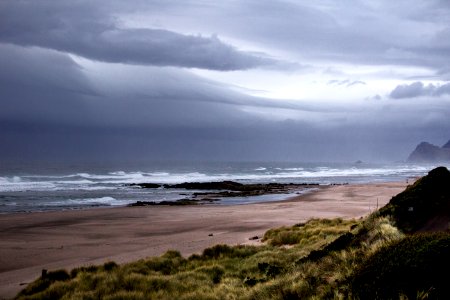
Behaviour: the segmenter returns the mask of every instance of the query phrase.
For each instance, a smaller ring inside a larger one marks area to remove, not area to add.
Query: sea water
[[[187,182],[204,182],[230,180],[242,183],[315,183],[323,185],[353,183],[363,183],[397,181],[405,181],[411,178],[424,175],[435,166],[398,163],[392,164],[340,163],[215,163],[196,162],[157,163],[142,163],[104,164],[96,163],[71,165],[62,163],[18,164],[0,164],[0,213],[7,213],[75,209],[95,207],[122,206],[138,201],[174,201],[189,197],[196,191],[176,189],[145,189],[129,186],[130,183],[146,183],[173,184]],[[277,194],[223,199],[215,204],[239,204],[286,199],[291,194]]]

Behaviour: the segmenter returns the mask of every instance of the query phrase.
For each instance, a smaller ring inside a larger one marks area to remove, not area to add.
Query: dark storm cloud
[[[450,82],[442,85],[438,85],[430,84],[426,85],[421,82],[417,81],[408,85],[408,84],[399,85],[390,93],[390,97],[394,99],[411,98],[425,96],[438,97],[444,95],[450,95]]]
[[[133,69],[129,70],[117,64],[110,71],[119,75],[112,78],[100,78],[88,77],[87,70],[82,68],[67,55],[53,50],[29,48],[0,44],[0,121],[44,124],[90,127],[136,128],[189,126],[193,127],[210,126],[220,126],[246,119],[232,104],[239,104],[237,100],[226,100],[226,96],[214,98],[222,90],[207,82],[198,82],[189,73],[163,69],[150,69],[133,75]],[[159,78],[151,83],[147,83],[148,78]],[[121,78],[120,72],[125,72]]]
[[[106,11],[101,7],[107,3],[82,1],[78,2],[30,1],[5,1],[0,4],[0,42],[17,44],[23,46],[36,46],[68,52],[94,60],[110,62],[162,66],[174,66],[192,68],[200,68],[226,71],[247,69],[265,66],[277,65],[277,61],[261,54],[241,51],[230,45],[223,42],[215,35],[208,37],[197,35],[186,35],[163,29],[132,29],[120,28],[117,20],[112,16],[114,12]]]
[[[180,128],[184,127],[197,128],[235,128],[259,123],[258,118],[249,116],[243,108],[295,109],[301,111],[336,111],[332,108],[309,105],[301,105],[254,97],[236,92],[219,83],[196,76],[186,71],[168,68],[129,66],[114,64],[106,64],[101,67],[102,71],[83,68],[66,54],[52,50],[0,44],[0,121],[51,124],[58,126],[62,124],[73,126],[112,128],[132,128],[136,130],[154,128]]]
[[[55,51],[36,48],[26,48],[0,44],[0,120],[24,122],[32,122],[39,120],[49,122],[57,122],[66,123],[79,122],[81,115],[85,119],[89,118],[90,113],[86,109],[86,98],[96,93],[80,67],[68,56]]]
[[[318,113],[337,112],[339,108],[326,105],[302,104],[286,101],[279,101],[249,96],[232,90],[216,82],[196,76],[186,71],[168,68],[129,66],[114,64],[106,64],[96,71],[81,67],[66,54],[52,50],[0,44],[0,121],[51,124],[57,126],[61,124],[73,126],[112,128],[132,128],[136,130],[154,128],[180,128],[184,127],[195,128],[238,128],[261,123],[260,117],[245,112],[246,109],[291,110],[307,113],[311,112]]]
[[[431,111],[420,111],[423,123],[414,122],[415,127],[407,126],[414,134],[402,136],[400,127],[409,123],[404,120],[417,119],[417,111],[399,102],[390,107],[348,107],[327,105],[288,103],[243,95],[227,89],[221,85],[184,72],[163,68],[111,65],[95,76],[92,70],[82,68],[66,54],[44,49],[27,48],[9,45],[0,47],[0,76],[2,85],[0,91],[0,137],[2,141],[0,155],[1,159],[130,159],[171,159],[312,160],[320,160],[325,157],[330,160],[382,159],[382,152],[388,157],[385,138],[414,144],[421,127],[450,129],[447,118],[448,108],[443,107],[438,109],[443,115],[433,115]],[[384,115],[383,122],[376,122],[373,115]],[[401,159],[404,152],[399,152],[394,158]],[[395,112],[400,110],[404,113],[400,118]],[[147,78],[158,78],[149,82]],[[384,133],[389,132],[389,138]]]

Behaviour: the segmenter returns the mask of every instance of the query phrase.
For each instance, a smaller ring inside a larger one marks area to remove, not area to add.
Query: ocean
[[[341,163],[230,163],[180,162],[168,163],[143,163],[103,164],[99,163],[81,164],[61,164],[56,163],[38,164],[0,164],[0,213],[11,213],[76,209],[100,207],[122,206],[139,201],[174,201],[189,197],[197,191],[177,189],[145,189],[127,186],[131,183],[146,183],[173,184],[187,182],[204,182],[230,180],[242,183],[317,183],[322,185],[400,181],[405,181],[410,178],[424,175],[436,166],[399,163],[391,164]],[[235,198],[226,198],[214,203],[223,205],[282,200],[294,194],[273,194],[269,195]]]

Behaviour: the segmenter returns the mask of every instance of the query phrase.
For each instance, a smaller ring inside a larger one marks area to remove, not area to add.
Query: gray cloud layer
[[[393,1],[383,0],[374,5],[369,2],[354,1],[350,4],[327,0],[307,2],[272,0],[228,1],[221,3],[213,3],[193,0],[181,1],[129,1],[125,4],[120,1],[21,1],[0,1],[0,41],[27,46],[39,46],[72,53],[100,61],[222,70],[239,70],[261,67],[291,68],[310,60],[324,60],[332,64],[336,61],[350,63],[429,67],[448,80],[450,41],[450,7],[446,1],[433,0],[413,4],[405,0]],[[282,62],[265,54],[242,51],[219,39],[214,34],[231,37],[287,54],[293,59],[302,60],[296,64]],[[127,27],[123,15],[132,20],[136,18],[138,23]]]
[[[25,46],[36,46],[68,52],[94,60],[109,62],[164,66],[174,66],[192,68],[200,68],[226,71],[247,69],[265,66],[276,65],[276,60],[253,53],[240,51],[234,47],[223,42],[216,36],[209,37],[186,35],[162,29],[125,29],[118,27],[118,22],[110,15],[100,9],[99,2],[91,2],[79,1],[75,2],[35,1],[5,1],[0,4],[0,41]]]
[[[408,85],[409,84],[399,85],[390,93],[390,97],[395,99],[410,98],[419,97],[424,96],[437,97],[444,95],[450,95],[450,82],[442,85],[436,85],[430,84],[426,85],[421,82],[417,81]]]

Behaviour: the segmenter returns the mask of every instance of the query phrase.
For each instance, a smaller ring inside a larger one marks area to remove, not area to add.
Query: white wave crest
[[[118,200],[112,197],[106,196],[107,197],[91,198],[69,199],[60,201],[45,202],[38,204],[44,206],[56,206],[60,207],[69,206],[119,206],[126,205],[132,201],[126,200]]]

